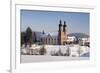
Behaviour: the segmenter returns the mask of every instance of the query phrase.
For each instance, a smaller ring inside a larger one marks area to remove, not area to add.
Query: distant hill
[[[88,38],[90,36],[84,33],[71,33],[67,35],[70,36],[75,36],[77,38]]]

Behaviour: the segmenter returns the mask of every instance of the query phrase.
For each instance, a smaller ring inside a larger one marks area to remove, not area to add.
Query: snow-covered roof
[[[77,38],[74,36],[68,36],[68,38]]]
[[[58,36],[58,32],[53,32],[49,33],[52,37],[57,37]]]
[[[45,33],[40,36],[42,37],[46,37],[50,35],[52,37],[57,37],[58,35],[58,33],[56,32],[51,32],[49,33]]]
[[[45,33],[40,36],[40,37],[44,38],[48,36],[48,35],[49,34]]]
[[[56,38],[58,36],[58,32],[54,32],[46,33],[48,32],[43,33],[43,32],[33,32],[33,37],[34,35],[34,33],[35,33],[36,39],[39,40],[42,38],[47,38],[45,37],[50,36]]]

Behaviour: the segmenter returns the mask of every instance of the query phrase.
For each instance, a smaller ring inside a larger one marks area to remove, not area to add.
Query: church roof
[[[58,32],[51,32],[50,35],[53,36],[58,36]]]
[[[52,37],[57,37],[58,36],[58,32],[52,32],[48,33],[44,32],[46,33],[38,32],[32,32],[35,33],[36,36],[39,41],[40,38],[44,38],[48,36],[49,35]]]

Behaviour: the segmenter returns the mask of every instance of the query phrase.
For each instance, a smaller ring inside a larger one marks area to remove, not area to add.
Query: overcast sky
[[[62,20],[62,25],[65,20],[67,25],[67,26],[69,34],[70,33],[77,33],[75,32],[85,33],[89,34],[89,13],[85,13],[73,12],[58,12],[46,11],[42,11],[26,10],[21,10],[21,31],[25,31],[28,26],[34,31],[42,31],[44,30],[46,32],[57,32],[58,30],[59,20]]]

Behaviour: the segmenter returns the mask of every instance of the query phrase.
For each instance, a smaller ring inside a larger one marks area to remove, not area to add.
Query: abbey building
[[[44,29],[41,33],[41,31],[37,32],[38,31],[33,31],[30,29],[29,28],[28,26],[27,30],[28,30],[26,35],[26,32],[22,32],[24,33],[20,35],[23,36],[24,36],[24,38],[23,37],[21,38],[24,39],[24,42],[23,40],[21,42],[23,42],[21,43],[26,42],[26,44],[30,44],[30,43],[34,44],[43,45],[58,45],[73,44],[88,45],[89,45],[89,36],[86,35],[81,33],[76,33],[73,35],[70,33],[68,33],[68,24],[67,26],[66,21],[63,21],[63,23],[60,19],[58,26],[56,28],[58,27],[58,32],[51,32],[53,33],[49,32],[45,32]],[[32,35],[32,37],[29,37],[32,39],[29,39],[29,42],[27,41],[28,39],[27,37],[26,39],[25,36],[29,36],[28,31],[30,30],[31,31]]]
[[[68,36],[68,31],[67,30],[68,28],[65,21],[63,23],[60,19],[58,27],[58,32],[49,33],[51,32],[45,33],[44,31],[42,32],[33,32],[33,42],[35,38],[37,42],[39,44],[53,45],[62,45],[66,44],[70,42],[73,42],[75,39],[76,38],[72,36]]]

